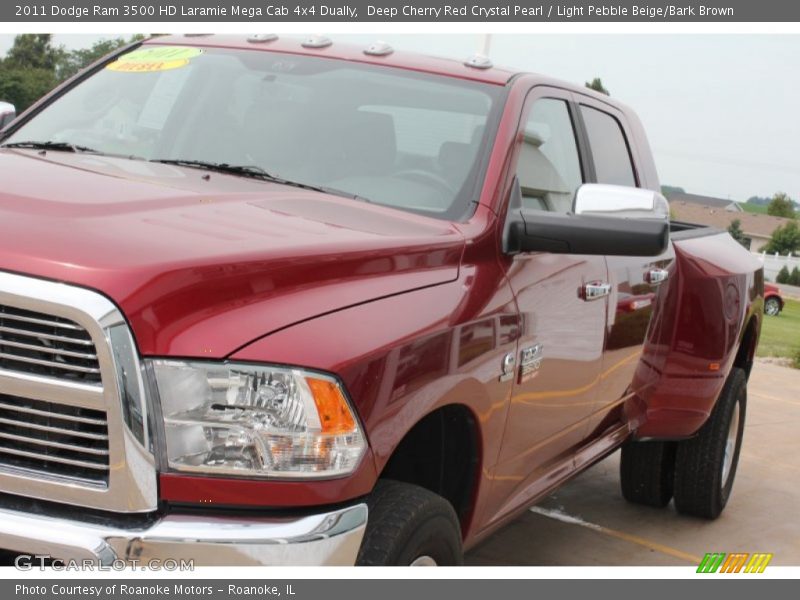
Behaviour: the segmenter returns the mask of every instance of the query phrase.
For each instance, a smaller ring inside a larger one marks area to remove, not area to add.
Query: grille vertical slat
[[[88,332],[78,324],[68,319],[0,304],[0,369],[100,385],[101,381],[101,372],[94,343]]]

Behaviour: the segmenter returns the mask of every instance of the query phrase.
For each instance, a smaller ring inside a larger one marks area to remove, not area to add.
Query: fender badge
[[[540,368],[543,357],[543,343],[537,343],[535,345],[522,349],[520,354],[519,384],[531,379],[537,375]]]

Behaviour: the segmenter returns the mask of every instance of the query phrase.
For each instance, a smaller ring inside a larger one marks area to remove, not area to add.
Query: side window
[[[628,186],[636,186],[636,180],[629,150],[621,125],[612,115],[590,107],[581,105],[581,112],[586,128],[594,162],[598,183]]]
[[[523,207],[567,213],[571,209],[574,195],[583,180],[575,133],[567,102],[563,100],[546,98],[534,102],[524,127],[523,138],[517,169],[517,174],[522,191]]]

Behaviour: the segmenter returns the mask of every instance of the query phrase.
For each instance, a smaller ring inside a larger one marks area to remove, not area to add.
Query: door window
[[[581,105],[581,112],[588,136],[598,183],[636,187],[636,180],[629,150],[622,128],[618,120],[609,114],[593,108]]]
[[[522,145],[518,161],[517,174],[522,193],[523,208],[527,208],[566,213],[571,210],[574,194],[582,183],[582,173],[574,127],[567,102],[560,99],[544,98],[534,102],[524,127]]]

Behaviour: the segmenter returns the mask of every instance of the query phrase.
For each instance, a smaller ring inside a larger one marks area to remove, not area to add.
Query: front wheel
[[[717,518],[725,507],[730,496],[737,468],[744,430],[747,398],[746,389],[747,379],[743,369],[733,368],[725,384],[712,414],[695,437],[678,443],[676,458],[674,496],[676,509],[683,514],[712,519]]]
[[[775,297],[771,297],[765,300],[765,313],[770,316],[777,316],[781,311],[781,305],[779,300]]]
[[[371,495],[367,498],[368,512],[367,526],[356,564],[362,566],[450,566],[463,564],[462,542],[459,521],[451,504],[442,497],[419,486],[391,480],[380,480]]]

